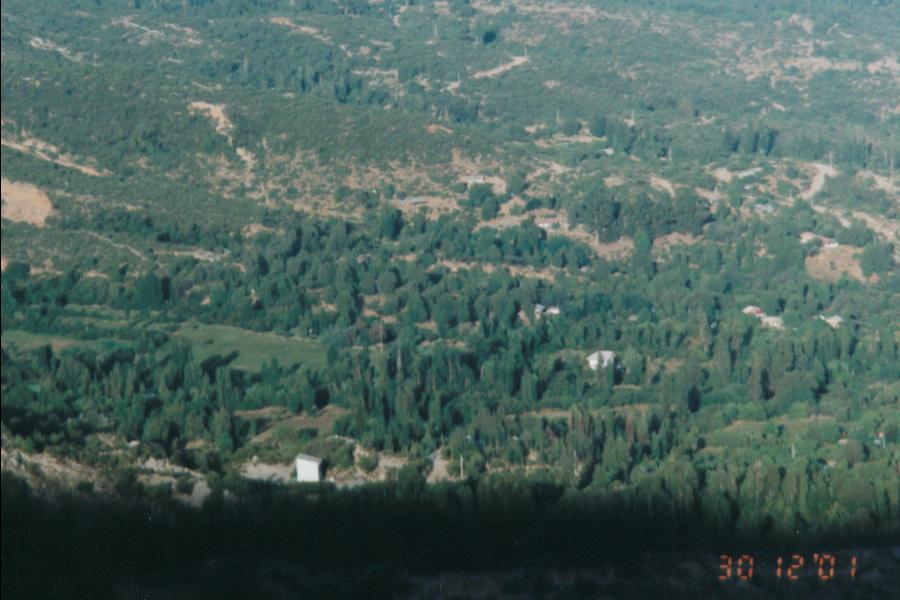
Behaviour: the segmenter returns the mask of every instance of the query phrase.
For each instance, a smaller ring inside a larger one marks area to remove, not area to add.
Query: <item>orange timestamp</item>
[[[763,564],[750,554],[733,555],[727,554],[720,554],[718,578],[721,581],[748,581],[759,575],[773,576],[776,580],[795,581],[803,577],[810,577],[825,581],[829,581],[840,575],[855,580],[859,566],[858,558],[854,555],[839,560],[837,554],[821,552],[810,555],[797,554],[779,555],[771,562],[767,561]]]

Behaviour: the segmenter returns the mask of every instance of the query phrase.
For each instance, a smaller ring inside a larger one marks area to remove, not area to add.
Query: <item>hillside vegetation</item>
[[[35,2],[7,0],[2,7],[2,406],[3,466],[38,489],[64,489],[76,494],[201,503],[258,493],[241,474],[248,463],[285,464],[299,451],[325,458],[326,476],[339,487],[382,481],[402,497],[455,506],[449,490],[479,507],[513,496],[534,510],[584,508],[683,518],[690,530],[761,543],[776,539],[895,540],[900,533],[900,180],[900,6],[895,2],[553,1],[107,1]],[[592,368],[587,357],[600,350],[615,354]]]

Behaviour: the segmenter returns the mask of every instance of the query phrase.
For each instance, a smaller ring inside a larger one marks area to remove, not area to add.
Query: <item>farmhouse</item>
[[[746,315],[758,318],[763,326],[766,327],[776,329],[784,329],[784,325],[782,317],[772,316],[768,315],[759,307],[751,305],[748,305],[741,311]]]
[[[761,324],[765,327],[776,329],[784,329],[783,318],[775,316],[764,315],[760,317]]]
[[[815,233],[808,231],[804,231],[800,233],[799,239],[802,244],[807,244],[819,238]]]
[[[765,315],[764,311],[760,307],[749,305],[742,310],[743,314],[759,318]]]
[[[588,366],[591,370],[596,370],[601,366],[605,368],[610,365],[614,364],[615,358],[615,352],[608,350],[600,350],[587,356],[586,359]]]
[[[536,304],[534,308],[534,317],[539,320],[542,315],[557,315],[561,314],[561,310],[559,306],[552,306],[548,307],[541,304]]]
[[[837,315],[826,317],[820,314],[818,318],[824,321],[831,327],[834,329],[838,328],[842,325],[843,319],[842,317]]]
[[[297,480],[299,482],[320,482],[321,459],[311,456],[303,454],[298,454],[295,459],[295,465]]]
[[[465,183],[467,187],[486,183],[486,177],[482,174],[468,174],[463,178],[463,182]]]

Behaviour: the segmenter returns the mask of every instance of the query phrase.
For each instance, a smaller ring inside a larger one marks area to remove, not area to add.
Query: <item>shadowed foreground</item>
[[[404,490],[388,485],[347,491],[324,488],[260,488],[238,501],[215,496],[199,511],[170,501],[141,498],[118,500],[74,497],[36,498],[22,481],[4,474],[2,507],[3,597],[111,598],[512,597],[640,598],[663,592],[679,597],[885,597],[900,584],[900,548],[888,548],[889,540],[875,532],[822,536],[818,539],[786,540],[767,536],[748,539],[703,527],[702,515],[649,516],[632,507],[603,505],[577,506],[549,486],[535,486],[504,498],[480,497],[463,485]],[[773,568],[778,553],[811,555],[815,552],[832,551],[842,561],[832,581],[820,581],[810,567],[795,581],[775,580]],[[720,553],[754,554],[757,567],[752,582],[718,582]],[[859,570],[853,579],[845,567],[851,553],[859,558]]]

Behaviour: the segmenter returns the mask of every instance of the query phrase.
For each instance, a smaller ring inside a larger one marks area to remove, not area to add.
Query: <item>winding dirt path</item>
[[[507,63],[502,64],[492,69],[477,72],[472,75],[472,79],[493,78],[498,76],[516,67],[529,62],[529,58],[524,55],[519,56],[515,56]]]

